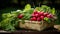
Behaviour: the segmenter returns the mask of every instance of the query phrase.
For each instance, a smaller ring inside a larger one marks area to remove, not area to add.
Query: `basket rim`
[[[26,23],[32,23],[39,24],[43,22],[41,21],[36,21],[24,20]],[[21,22],[23,20],[18,20]]]

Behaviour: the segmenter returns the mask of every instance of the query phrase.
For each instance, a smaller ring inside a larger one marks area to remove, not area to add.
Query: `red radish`
[[[34,14],[37,14],[39,12],[35,11],[34,10]]]
[[[20,20],[23,16],[23,14],[19,14],[18,17]]]
[[[39,15],[39,13],[37,12],[35,12],[31,15],[34,17],[38,17]]]
[[[48,14],[47,11],[46,13],[44,13],[45,18]]]
[[[44,12],[39,12],[39,15],[44,15]]]
[[[38,16],[37,21],[41,21],[41,18],[39,17]]]
[[[32,21],[36,21],[37,20],[36,17],[32,17],[31,19]]]
[[[40,16],[41,19],[44,19],[44,16]]]
[[[36,16],[34,15],[36,14],[32,14],[32,17]]]
[[[38,17],[39,15],[40,14],[35,14],[35,17]]]
[[[53,16],[54,15],[50,14],[46,16],[49,18],[52,18]]]

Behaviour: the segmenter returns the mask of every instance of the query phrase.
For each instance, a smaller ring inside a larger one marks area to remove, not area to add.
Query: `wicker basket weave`
[[[21,28],[30,29],[34,30],[41,31],[49,27],[53,26],[53,24],[52,23],[48,23],[44,21],[39,22],[37,21],[33,21],[25,20],[25,21],[24,25],[21,21],[20,19],[19,26]]]

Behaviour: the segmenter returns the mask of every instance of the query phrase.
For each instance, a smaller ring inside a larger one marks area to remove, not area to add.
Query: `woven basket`
[[[52,23],[48,23],[44,21],[38,22],[39,21],[34,21],[24,20],[25,23],[23,24],[20,19],[19,26],[21,28],[30,29],[34,30],[41,31],[54,25]]]

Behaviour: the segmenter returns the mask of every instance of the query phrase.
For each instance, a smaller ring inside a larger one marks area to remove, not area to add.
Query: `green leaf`
[[[50,19],[46,17],[43,19],[49,23],[51,23],[51,19]]]
[[[27,13],[32,14],[34,10],[32,7],[31,9],[26,11],[25,13],[23,10],[24,15],[25,14]]]
[[[53,8],[52,10],[51,8],[51,12],[54,16],[55,14],[55,8]]]
[[[0,23],[1,24],[0,27],[4,30],[14,31],[15,29],[15,25],[16,27],[18,23],[17,20],[18,22],[17,18],[17,14],[20,14],[17,12],[12,12],[10,13],[6,13],[2,14],[2,18],[3,18],[1,22]]]
[[[3,15],[2,13],[2,18],[8,18],[12,16],[10,13],[4,13]]]
[[[47,10],[50,14],[51,12],[51,8],[45,5],[42,5],[41,8],[40,12],[41,11],[47,12]]]
[[[38,7],[34,8],[38,11],[40,11],[40,7]]]
[[[15,27],[9,23],[10,24],[6,25],[4,30],[6,30],[15,31]]]
[[[48,21],[48,18],[46,17],[45,16],[44,20]]]
[[[29,4],[27,4],[24,9],[24,11],[30,10],[31,9],[31,5]]]
[[[27,13],[26,13],[22,19],[27,20],[29,20],[31,16],[31,14]]]
[[[52,22],[50,18],[48,21],[48,23],[51,23]]]
[[[48,6],[44,5],[43,6],[42,4],[41,9],[40,11],[44,11],[44,12],[48,11],[47,7],[48,9]]]

